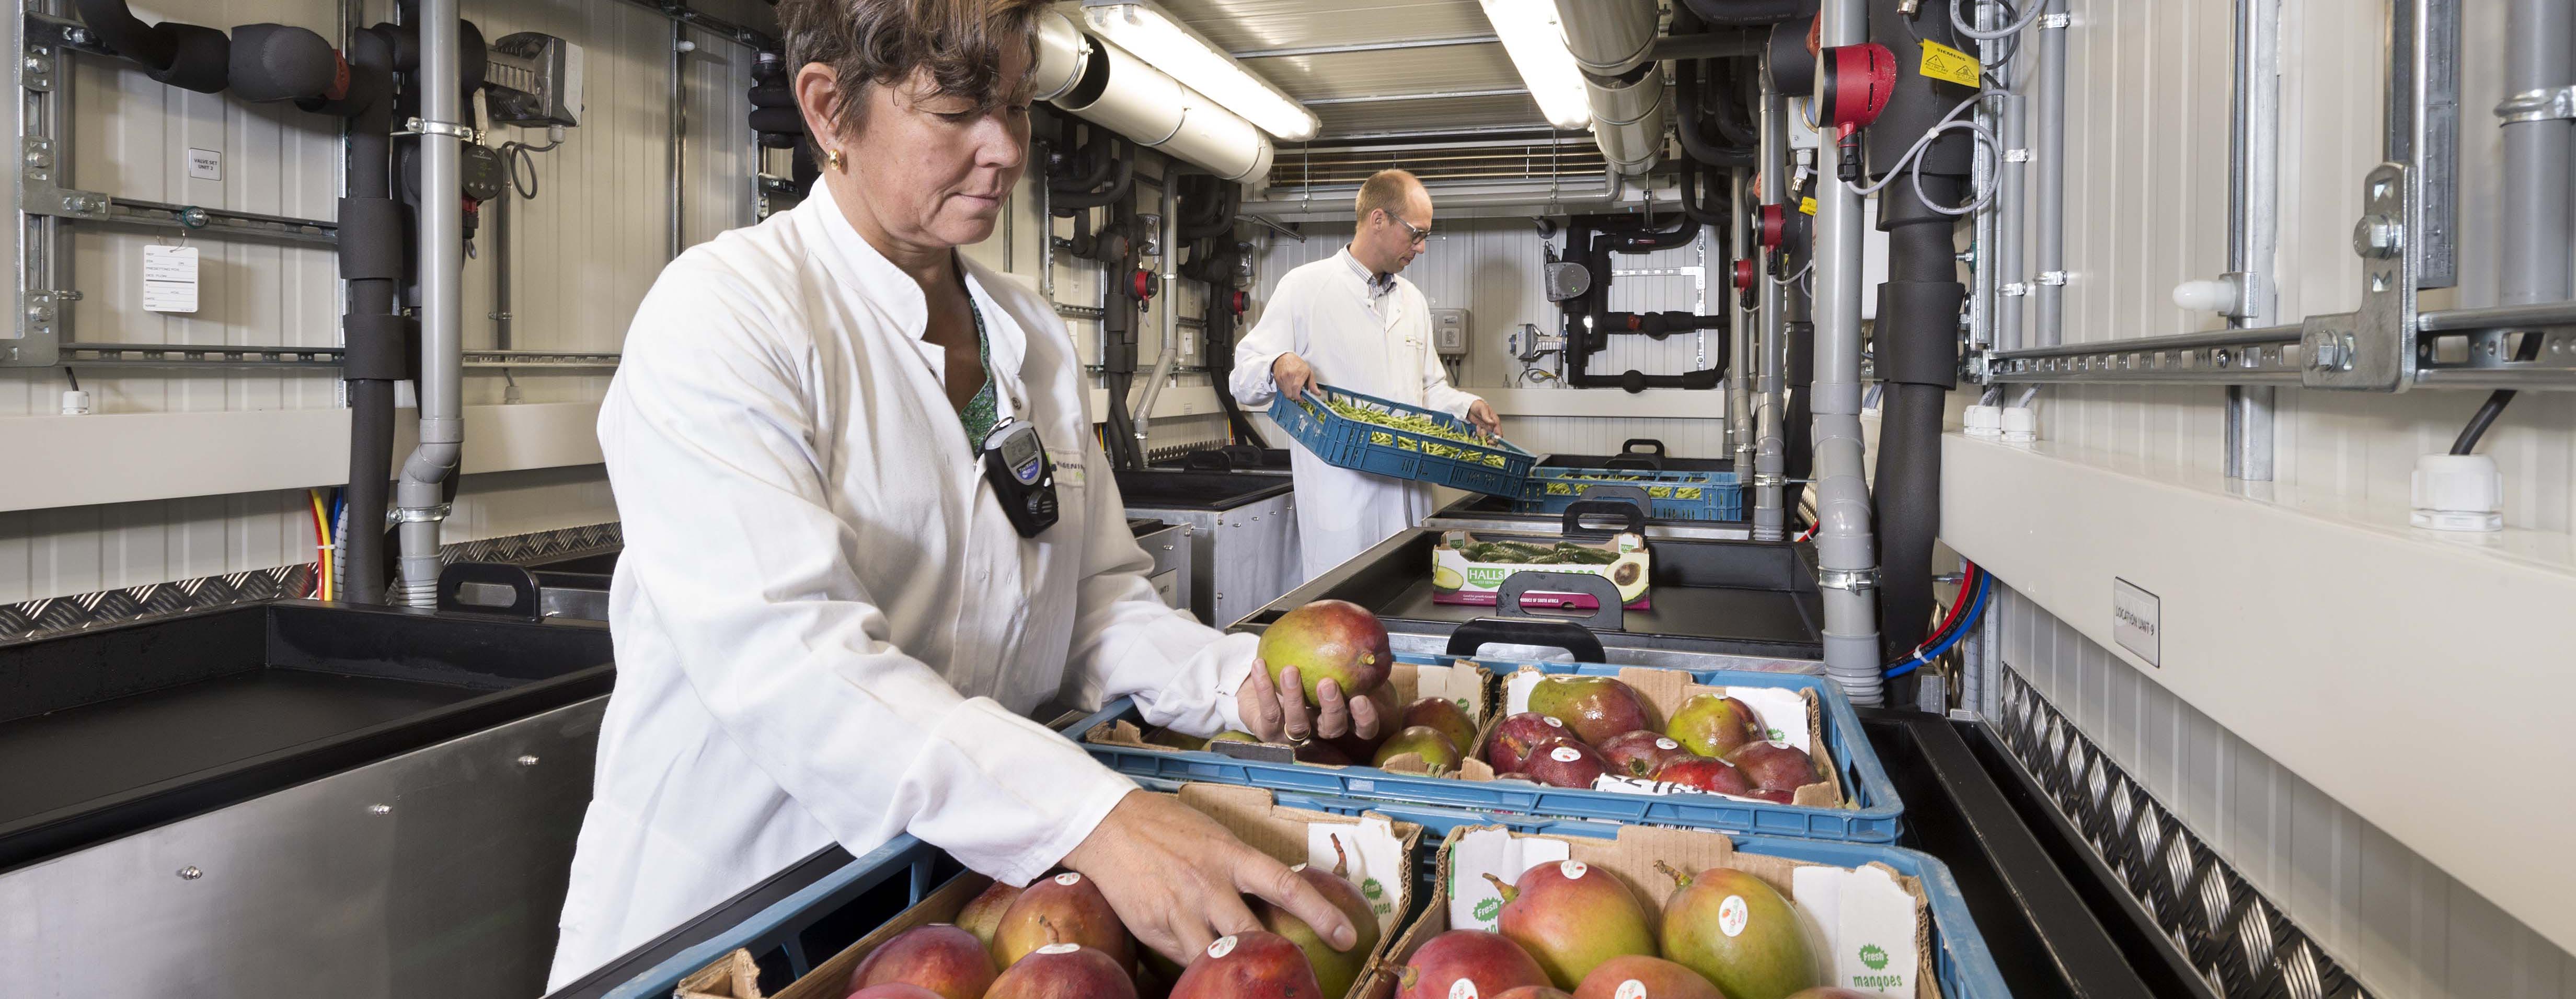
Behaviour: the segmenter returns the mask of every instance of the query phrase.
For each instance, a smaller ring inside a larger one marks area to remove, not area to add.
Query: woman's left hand
[[[1376,738],[1381,721],[1378,703],[1370,697],[1346,698],[1336,682],[1328,678],[1318,683],[1319,708],[1312,718],[1303,693],[1302,677],[1294,666],[1283,669],[1278,682],[1273,682],[1264,663],[1256,658],[1249,676],[1237,693],[1239,714],[1251,733],[1265,742],[1295,744],[1314,738],[1332,739],[1354,734],[1362,738]]]

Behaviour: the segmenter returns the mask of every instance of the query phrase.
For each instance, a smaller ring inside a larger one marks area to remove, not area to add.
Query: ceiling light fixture
[[[1566,46],[1555,0],[1480,0],[1481,6],[1527,88],[1550,124],[1561,130],[1581,130],[1590,124],[1591,116],[1582,74]]]
[[[1316,115],[1165,11],[1151,3],[1129,2],[1088,5],[1084,11],[1084,23],[1095,33],[1282,140],[1299,141],[1313,138],[1320,124]]]

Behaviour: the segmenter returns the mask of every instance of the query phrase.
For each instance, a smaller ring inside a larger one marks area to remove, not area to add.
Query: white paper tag
[[[222,177],[222,155],[220,151],[195,148],[186,149],[188,175],[193,179],[219,181]]]
[[[1919,960],[1915,945],[1915,907],[1913,898],[1884,869],[1865,867],[1849,870],[1811,865],[1793,871],[1793,893],[1800,908],[1817,923],[1832,946],[1833,985],[1897,999],[1913,997]]]
[[[1561,862],[1570,858],[1570,844],[1546,837],[1516,837],[1503,829],[1480,829],[1469,832],[1450,848],[1449,918],[1451,927],[1495,931],[1502,902],[1498,890],[1483,876],[1489,872],[1506,883],[1515,883],[1521,874],[1540,864]]]
[[[147,311],[185,313],[198,311],[199,250],[195,247],[148,244],[143,247],[143,306]]]
[[[1390,824],[1383,818],[1363,815],[1357,823],[1310,822],[1307,828],[1308,866],[1327,872],[1335,871],[1337,863],[1342,865],[1341,875],[1358,887],[1380,921],[1382,933],[1392,933],[1397,921],[1408,908],[1409,872],[1405,866],[1402,847]],[[1341,844],[1339,855],[1335,848],[1335,840]]]
[[[1526,669],[1516,672],[1507,679],[1505,694],[1505,715],[1527,712],[1528,697],[1532,689],[1548,675],[1536,670]]]
[[[1761,799],[1710,791],[1686,785],[1608,774],[1603,774],[1595,779],[1591,789],[1605,792],[1640,795],[1691,794],[1702,794],[1731,800],[1775,804]]]
[[[1771,740],[1785,742],[1802,750],[1810,747],[1806,702],[1796,689],[1769,687],[1732,686],[1724,688],[1727,695],[1740,700],[1760,718]]]

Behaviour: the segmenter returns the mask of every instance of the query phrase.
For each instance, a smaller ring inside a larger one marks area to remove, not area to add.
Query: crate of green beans
[[[1322,460],[1338,467],[1494,495],[1518,497],[1536,456],[1497,437],[1486,437],[1466,421],[1441,412],[1320,385],[1296,401],[1280,395],[1270,410],[1271,419]]]

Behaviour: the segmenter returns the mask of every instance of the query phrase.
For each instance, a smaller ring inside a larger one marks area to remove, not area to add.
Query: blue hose
[[[1935,644],[1908,658],[1889,665],[1883,677],[1891,679],[1910,673],[1923,664],[1944,654],[1967,634],[1980,617],[1990,595],[1992,576],[1988,574],[1980,577],[1969,611],[1952,630]]]

